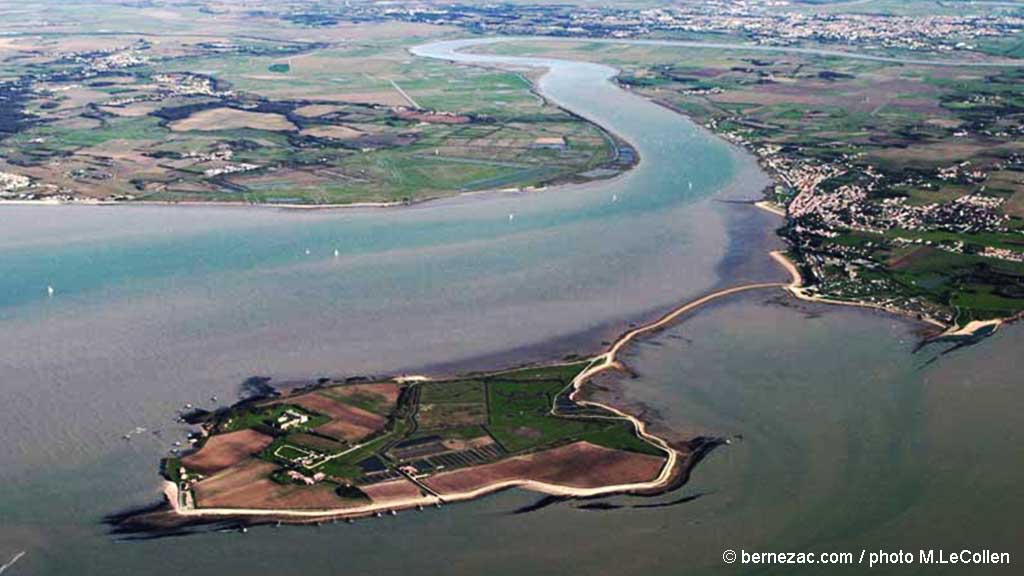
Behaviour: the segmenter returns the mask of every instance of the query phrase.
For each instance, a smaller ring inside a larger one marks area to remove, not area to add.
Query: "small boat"
[[[310,255],[311,253],[312,252],[308,249],[305,250],[305,255]]]
[[[689,181],[688,184],[688,189],[691,190],[693,189],[693,185],[692,181]]]
[[[340,256],[340,251],[337,249],[336,248],[333,252],[333,256],[336,258]]]
[[[397,514],[397,512],[393,509],[389,511],[389,514],[392,516],[396,516]]]
[[[510,213],[508,216],[509,221],[513,221],[515,217],[515,215],[514,213]]]
[[[612,202],[617,202],[618,198],[616,194],[613,194],[612,198]]]
[[[55,291],[54,287],[52,285],[48,285],[47,288],[47,292],[49,297],[51,297],[54,295]]]

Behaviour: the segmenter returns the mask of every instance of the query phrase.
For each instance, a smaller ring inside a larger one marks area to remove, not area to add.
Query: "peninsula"
[[[708,303],[747,291],[798,288],[801,279],[780,253],[771,253],[794,274],[790,283],[754,283],[723,289],[682,304],[657,319],[623,334],[602,354],[583,360],[440,380],[417,375],[378,380],[322,381],[281,392],[275,390],[214,412],[194,411],[184,417],[201,429],[189,438],[193,448],[161,462],[168,506],[116,519],[118,531],[171,530],[184,525],[226,521],[303,523],[376,516],[466,500],[514,487],[562,497],[584,498],[624,493],[654,495],[682,486],[691,468],[724,439],[699,437],[675,446],[648,432],[646,423],[617,407],[584,399],[587,381],[607,370],[625,370],[617,355],[638,337],[660,330]]]

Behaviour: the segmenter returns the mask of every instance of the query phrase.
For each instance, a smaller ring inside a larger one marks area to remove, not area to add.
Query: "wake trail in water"
[[[26,551],[21,551],[16,554],[10,561],[0,566],[0,574],[2,574],[15,565],[22,557],[26,555]]]

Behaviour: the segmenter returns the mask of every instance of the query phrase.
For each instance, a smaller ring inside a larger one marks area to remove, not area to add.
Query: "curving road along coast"
[[[648,432],[646,424],[638,418],[610,405],[576,399],[586,382],[602,372],[623,367],[616,357],[623,348],[642,335],[656,331],[678,321],[680,317],[714,301],[745,292],[775,288],[787,288],[799,285],[799,275],[791,283],[773,282],[747,284],[722,289],[683,304],[656,320],[627,332],[614,341],[607,351],[590,359],[588,366],[573,379],[571,399],[584,406],[597,407],[616,414],[618,418],[632,423],[638,435],[665,452],[665,461],[656,477],[646,482],[610,485],[593,488],[581,488],[521,478],[493,483],[474,490],[447,494],[442,497],[429,494],[418,497],[398,499],[355,507],[322,509],[198,508],[181,504],[181,495],[175,483],[165,482],[165,494],[175,513],[185,517],[247,517],[272,518],[289,521],[314,521],[368,516],[376,513],[469,500],[510,488],[520,488],[556,496],[583,498],[635,492],[656,491],[670,486],[682,462],[679,453],[663,439]],[[776,252],[771,255],[781,258]]]

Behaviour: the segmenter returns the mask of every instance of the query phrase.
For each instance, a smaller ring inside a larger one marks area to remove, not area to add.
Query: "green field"
[[[973,319],[1014,316],[1024,310],[1020,263],[976,254],[987,249],[1005,249],[1016,255],[1024,251],[1024,164],[1018,128],[1024,117],[1020,70],[1014,68],[950,67],[890,63],[800,54],[586,42],[538,41],[485,45],[479,51],[595,60],[620,67],[619,82],[634,91],[671,106],[748,147],[766,162],[784,160],[779,172],[791,171],[791,179],[800,179],[800,166],[834,166],[836,174],[816,186],[828,194],[849,185],[870,191],[861,212],[882,211],[881,204],[896,199],[918,208],[947,205],[964,196],[976,194],[1005,202],[996,212],[1006,216],[1005,223],[965,230],[962,222],[926,222],[909,231],[895,217],[880,234],[858,230],[857,223],[837,223],[825,235],[798,234],[794,222],[782,230],[799,260],[853,263],[849,266],[830,264],[815,267],[819,277],[809,278],[823,293],[840,300],[884,303],[961,325]],[[905,250],[899,240],[936,245],[929,257],[898,258]],[[787,204],[797,192],[781,183],[769,195],[778,203]],[[895,10],[893,2],[877,1],[863,5]],[[960,165],[962,174],[942,176],[942,171]],[[821,226],[813,218],[803,227],[813,229]],[[964,254],[953,253],[962,241]]]
[[[488,431],[508,452],[521,452],[578,440],[584,440],[608,447],[661,455],[661,451],[636,437],[632,424],[624,421],[552,414],[552,407],[556,397],[565,392],[572,378],[587,365],[582,363],[549,368],[530,369],[500,375],[487,380],[489,419]]]
[[[348,393],[343,395],[332,393],[332,389],[328,388],[319,393],[344,403],[376,414],[388,416],[395,407],[390,404],[384,396],[367,392]]]
[[[274,439],[257,457],[280,466],[275,482],[294,484],[281,470],[294,469],[307,476],[322,471],[331,483],[357,483],[366,481],[365,461],[375,460],[392,470],[424,456],[396,456],[395,448],[419,441],[450,443],[439,452],[432,448],[434,455],[450,452],[469,454],[480,464],[502,457],[547,449],[582,440],[610,448],[661,456],[662,450],[636,436],[632,423],[602,409],[576,406],[564,397],[573,378],[590,363],[585,361],[572,364],[526,369],[441,381],[408,384],[397,405],[388,405],[379,394],[342,392],[347,386],[328,383],[300,395],[319,395],[389,415],[386,425],[355,441],[339,441],[317,430],[331,422],[331,418],[291,404],[259,402],[242,404],[208,416],[206,425],[212,434],[223,434],[251,428]],[[276,419],[289,410],[311,416],[309,423],[284,430]],[[163,466],[166,477],[177,477],[177,470]],[[446,459],[444,469],[450,469],[456,462]],[[475,447],[489,447],[487,452],[474,452]],[[473,465],[464,458],[458,466]],[[311,456],[312,462],[299,462]]]
[[[475,380],[455,380],[457,381],[437,382],[425,384],[421,387],[420,398],[420,403],[482,403],[486,401],[485,385],[483,381]]]
[[[0,170],[31,177],[30,198],[42,198],[61,191],[85,199],[262,203],[337,204],[364,202],[410,202],[480,190],[536,186],[579,179],[595,168],[625,169],[614,164],[614,144],[600,128],[569,114],[534,94],[530,82],[518,73],[463,66],[411,56],[408,48],[451,33],[443,28],[395,23],[312,31],[284,20],[224,17],[215,31],[200,30],[183,14],[167,27],[167,34],[90,33],[92,19],[72,8],[54,11],[78,22],[75,30],[13,41],[34,55],[28,59],[0,50],[0,64],[14,77],[30,74],[44,89],[20,93],[13,103],[26,111],[23,126],[6,134],[0,129]],[[541,149],[533,143],[541,137],[564,137],[564,150]],[[215,108],[234,111],[235,117],[189,118]],[[74,61],[63,58],[68,46],[84,47],[84,56]],[[108,55],[126,57],[130,63],[109,71]],[[112,7],[112,25],[133,11]],[[149,30],[143,21],[123,30]],[[189,29],[202,35],[189,38]]]

